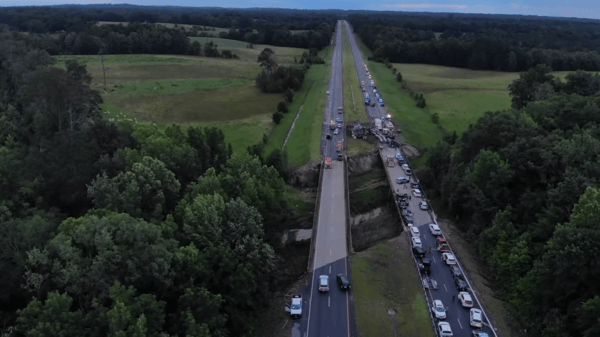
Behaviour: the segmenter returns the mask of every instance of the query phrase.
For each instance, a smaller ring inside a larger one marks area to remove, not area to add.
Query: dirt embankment
[[[348,158],[350,205],[350,217],[353,251],[361,251],[381,241],[397,236],[401,231],[400,219],[393,208],[393,197],[390,192],[389,184],[379,156],[370,154],[364,154]]]

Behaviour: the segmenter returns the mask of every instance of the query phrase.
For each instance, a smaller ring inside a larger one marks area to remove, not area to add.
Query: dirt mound
[[[403,144],[402,147],[402,149],[405,154],[408,158],[417,158],[421,156],[421,155],[417,148],[409,144]]]
[[[368,172],[375,168],[379,168],[383,166],[382,165],[380,160],[377,154],[363,154],[355,156],[348,157],[347,163],[348,167],[348,173],[351,175],[358,175],[363,173]]]

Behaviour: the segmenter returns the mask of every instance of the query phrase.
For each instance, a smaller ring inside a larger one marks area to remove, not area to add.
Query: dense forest
[[[69,60],[64,67],[56,67],[51,56],[37,45],[39,38],[0,32],[0,224],[0,268],[4,275],[0,281],[0,315],[3,336],[250,336],[254,334],[255,319],[265,306],[270,292],[277,290],[293,271],[284,262],[280,241],[281,225],[296,221],[284,195],[285,183],[275,168],[265,165],[261,158],[247,154],[234,156],[220,129],[212,128],[169,126],[161,128],[153,124],[139,124],[127,121],[116,125],[101,117],[99,94],[89,88],[91,79],[84,65]]]
[[[424,63],[466,68],[508,71],[522,71],[540,64],[547,64],[555,70],[600,70],[600,22],[593,20],[585,20],[536,17],[515,17],[500,15],[465,15],[453,14],[439,15],[382,13],[365,15],[361,14],[350,15],[348,19],[361,39],[373,52],[373,60],[409,63]],[[434,32],[441,33],[437,39]]]
[[[245,41],[250,43],[303,48],[315,48],[319,50],[330,43],[337,18],[329,11],[278,10],[270,9],[239,9],[113,5],[90,5],[86,6],[66,5],[61,6],[27,7],[5,7],[0,10],[0,24],[4,24],[8,29],[39,34],[60,33],[57,44],[61,45],[63,54],[82,54],[92,50],[100,50],[102,45],[107,45],[107,49],[120,51],[122,53],[138,53],[144,44],[159,44],[155,49],[160,50],[167,43],[172,43],[176,49],[171,53],[178,54],[187,52],[188,46],[181,40],[183,36],[211,36]],[[64,44],[69,35],[74,39],[84,39],[89,48],[73,50]],[[131,27],[116,27],[106,28],[95,25],[98,21],[139,23]],[[196,25],[195,29],[186,30],[181,27],[174,29],[153,25],[160,22],[165,23]],[[206,33],[200,26],[228,28],[228,32],[216,35]],[[169,40],[155,43],[154,39]],[[144,32],[152,28],[155,32]],[[303,30],[293,34],[292,30]],[[149,25],[138,25],[145,22]],[[136,36],[130,36],[135,31]]]
[[[600,332],[600,287],[597,281],[600,277],[600,265],[598,261],[600,234],[600,76],[581,71],[569,74],[563,82],[550,74],[551,69],[543,64],[522,73],[509,87],[513,105],[513,110],[488,112],[459,138],[453,133],[432,149],[428,163],[427,178],[459,225],[474,238],[482,258],[492,271],[498,287],[531,336],[598,336]]]

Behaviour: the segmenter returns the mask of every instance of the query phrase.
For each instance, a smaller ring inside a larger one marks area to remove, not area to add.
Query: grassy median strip
[[[396,328],[397,336],[429,337],[435,334],[433,330],[421,284],[416,272],[414,263],[410,255],[407,238],[403,235],[376,245],[367,250],[355,254],[352,258],[352,268],[358,336],[362,337],[379,336],[393,336],[392,318]],[[390,308],[396,313],[392,317],[390,314]]]
[[[365,110],[363,95],[360,85],[355,63],[345,25],[343,25],[344,32],[342,33],[343,37],[343,92],[345,115],[346,122],[353,124],[357,121],[364,123],[368,121]]]
[[[296,123],[286,146],[290,167],[297,167],[305,164],[312,160],[319,160],[320,153],[322,126],[327,99],[326,93],[329,85],[331,68],[332,46],[323,49],[319,54],[326,62],[325,64],[311,66],[306,75],[301,89],[295,95],[294,100],[289,106],[289,111],[279,125],[275,126],[271,134],[269,141],[265,147],[265,155],[268,156],[274,149],[280,149],[291,127],[293,121],[298,110],[302,105],[302,111]]]

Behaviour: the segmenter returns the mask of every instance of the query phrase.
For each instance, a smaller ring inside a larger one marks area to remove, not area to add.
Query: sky
[[[504,14],[513,14],[600,19],[600,0],[537,0],[515,1],[457,0],[426,0],[420,1],[398,0],[263,0],[128,0],[0,0],[0,6],[35,6],[65,4],[76,4],[125,3],[139,5],[170,5],[174,6],[248,8],[253,7],[287,8],[306,9],[341,9],[389,11],[401,11],[471,13]]]

